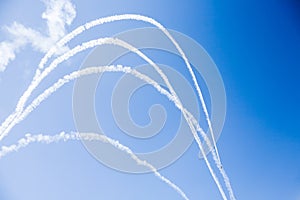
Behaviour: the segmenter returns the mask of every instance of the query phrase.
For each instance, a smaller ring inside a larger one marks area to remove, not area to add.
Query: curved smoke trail
[[[0,158],[1,158],[12,152],[16,152],[20,149],[25,147],[33,143],[44,143],[48,144],[57,142],[62,141],[76,140],[99,141],[110,144],[116,148],[128,154],[138,165],[142,165],[150,169],[155,175],[169,186],[175,190],[179,194],[180,194],[183,199],[188,200],[188,198],[184,192],[180,188],[167,178],[163,176],[157,171],[155,167],[146,161],[141,159],[137,156],[134,153],[130,148],[107,136],[94,133],[70,133],[60,132],[62,133],[53,136],[47,135],[41,135],[43,134],[36,135],[26,134],[24,138],[20,139],[17,143],[9,146],[2,146],[0,153]]]
[[[118,15],[100,18],[92,21],[80,26],[60,40],[57,45],[50,49],[43,58],[40,63],[33,80],[32,85],[40,74],[40,70],[43,69],[45,64],[52,55],[54,55],[57,50],[62,47],[73,38],[87,30],[93,27],[107,23],[124,20],[134,20],[146,22],[151,24],[155,26],[161,30],[170,40],[174,45],[182,57],[187,67],[192,78],[202,106],[203,110],[205,114],[206,118],[213,141],[214,147],[216,151],[218,159],[220,159],[214,136],[212,127],[211,123],[205,102],[200,88],[198,84],[197,80],[188,60],[184,52],[176,41],[168,31],[165,27],[155,20],[149,17],[133,14],[124,14],[122,15]],[[20,99],[16,107],[16,111],[20,110],[24,105],[29,97],[31,93],[35,89],[30,90],[30,86],[28,89]],[[170,90],[172,94],[176,94],[171,86]],[[163,76],[161,77],[166,81]],[[167,84],[168,80],[166,83]]]
[[[204,140],[208,145],[211,149],[212,145],[211,142],[194,117],[189,111],[182,107],[168,91],[162,88],[159,84],[149,77],[129,67],[124,67],[120,65],[115,66],[111,65],[112,66],[91,67],[79,70],[67,75],[60,79],[36,98],[32,102],[31,104],[26,107],[24,111],[17,119],[14,123],[15,125],[24,119],[47,98],[53,93],[65,84],[79,77],[97,73],[108,72],[121,72],[131,74],[136,77],[146,82],[154,87],[157,91],[166,96],[169,100],[173,102],[177,108],[181,110],[182,113],[186,115],[187,120],[191,119],[193,123],[191,126],[193,135],[195,138],[199,148],[201,152],[204,156],[204,159],[208,167],[210,172],[214,179],[223,198],[223,199],[227,199],[225,194],[218,179],[211,166],[207,158],[203,149],[202,144],[199,137],[196,132],[196,130],[199,131]],[[212,152],[214,159],[215,157],[215,162],[223,177],[225,183],[227,187],[230,182],[220,162],[216,158],[216,154],[214,150]]]
[[[213,153],[213,157],[224,179],[227,188],[230,194],[231,199],[235,199],[231,188],[229,180],[221,164],[213,133],[212,129],[211,124],[203,97],[193,71],[184,53],[178,44],[164,27],[160,24],[154,20],[150,18],[138,15],[120,15],[100,19],[90,22],[84,25],[79,27],[58,42],[56,47],[52,48],[45,56],[42,60],[31,84],[20,99],[17,106],[16,111],[9,116],[4,122],[1,126],[0,136],[0,140],[5,136],[14,125],[14,121],[20,118],[20,115],[22,112],[25,104],[34,89],[39,85],[40,81],[50,73],[59,63],[64,61],[62,56],[53,61],[48,68],[47,68],[41,73],[40,71],[49,58],[52,56],[55,51],[61,44],[65,44],[77,35],[88,29],[97,25],[109,22],[128,19],[131,20],[138,20],[148,22],[158,27],[170,39],[177,49],[182,56],[192,77],[195,86],[203,108],[210,131],[211,132],[215,150],[214,150],[212,145],[209,146]],[[174,99],[174,102],[176,102],[182,107],[181,103],[178,98],[175,92],[165,76],[161,71],[161,74],[158,67],[157,70],[159,74],[160,74],[168,86],[171,93]],[[195,129],[190,121],[191,118],[184,111],[183,113],[191,129],[201,151],[201,144],[198,143],[202,142],[196,138],[197,135]],[[70,57],[81,51],[80,46],[76,46],[73,50],[67,52],[65,57]],[[224,199],[226,199],[225,195],[223,195],[221,187],[214,175],[211,173]],[[208,163],[205,153],[203,152],[205,161]],[[148,61],[152,61],[150,60],[145,60],[153,66],[154,63]],[[133,49],[136,54],[139,50]],[[87,42],[86,45],[90,45],[92,43]],[[211,172],[211,168],[209,164],[208,167]],[[208,144],[209,140],[205,140]],[[197,128],[201,127],[198,124]],[[137,53],[142,57],[141,54]],[[200,130],[201,136],[202,134]]]
[[[160,75],[163,74],[163,73],[156,64],[141,52],[140,51],[129,44],[121,40],[114,38],[101,38],[99,39],[90,41],[77,46],[61,56],[60,56],[53,61],[40,75],[35,84],[30,85],[29,88],[32,90],[37,87],[40,82],[44,78],[62,62],[68,59],[78,53],[88,48],[91,48],[98,45],[107,44],[111,44],[118,45],[124,47],[137,54],[141,57],[157,70]],[[2,135],[0,135],[0,140],[8,134],[9,132],[16,124],[24,118],[24,115],[21,115],[21,111],[18,111],[13,118],[12,122],[6,127],[5,131],[2,132]],[[212,176],[218,187],[218,188],[224,199],[225,196],[223,190],[221,186],[206,157],[204,150],[201,150],[201,154],[202,153],[207,164],[210,172]],[[197,139],[196,136],[197,135],[195,131],[192,131],[197,143],[201,143],[200,139]],[[192,126],[184,112],[183,114],[187,121],[192,130]],[[179,103],[181,108],[182,106],[179,100],[175,96],[175,102]],[[199,148],[202,149],[202,148],[203,147],[198,144]],[[167,80],[166,76],[162,76]],[[172,91],[176,94],[174,90]],[[30,91],[30,89],[29,90],[26,91]]]

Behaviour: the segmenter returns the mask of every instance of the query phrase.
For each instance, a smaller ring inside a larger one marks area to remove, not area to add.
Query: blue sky
[[[87,1],[73,0],[77,14],[72,24],[66,28],[67,32],[88,21],[101,17],[125,13],[136,13],[152,17],[168,28],[182,32],[195,40],[204,47],[216,64],[222,76],[226,90],[227,100],[227,112],[225,125],[218,143],[219,152],[225,168],[230,178],[237,199],[247,199],[300,200],[300,144],[299,85],[300,48],[299,3],[293,0],[285,1],[228,1],[223,3],[219,1],[162,1]],[[9,200],[30,199],[175,199],[180,199],[179,195],[151,174],[136,175],[118,172],[103,165],[93,158],[79,142],[70,142],[49,145],[35,144],[16,153],[11,154],[0,160],[0,198]],[[12,130],[10,136],[4,139],[1,144],[11,144],[28,132],[54,134],[64,130],[68,131],[75,130],[72,113],[72,97],[73,83],[65,86],[46,101],[36,110]],[[198,149],[194,142],[183,156],[170,166],[160,172],[178,184],[186,193],[190,199],[221,199],[216,187],[203,160],[197,159]],[[17,54],[17,58],[8,65],[6,70],[0,73],[0,120],[3,121],[13,110],[19,98],[28,86],[38,63],[43,54],[34,50],[30,46],[26,46]],[[46,34],[45,20],[40,17],[45,8],[42,2],[30,0],[22,1],[13,1],[3,0],[0,4],[0,27],[8,26],[15,21]],[[132,28],[150,26],[140,22],[120,22],[93,29],[71,42],[70,47],[80,42],[102,36],[111,35]],[[89,52],[85,52],[65,63],[51,74],[32,95],[36,96],[60,77],[78,68]],[[162,102],[173,115],[167,127],[177,123],[179,114],[165,100],[151,95],[150,103]],[[10,36],[3,28],[0,33],[0,41],[9,40]],[[133,141],[127,145],[142,147],[146,142]],[[137,118],[142,125],[148,118]],[[115,138],[125,138],[117,135],[110,135]]]

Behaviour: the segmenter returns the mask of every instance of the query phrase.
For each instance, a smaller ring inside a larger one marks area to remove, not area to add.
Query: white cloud
[[[18,22],[14,22],[11,26],[5,27],[5,30],[10,34],[12,39],[8,41],[4,41],[0,43],[0,71],[4,71],[9,63],[16,58],[16,53],[22,49],[26,45],[30,44],[34,49],[43,53],[47,52],[54,44],[57,41],[61,38],[66,34],[66,25],[70,25],[76,16],[76,12],[75,7],[70,0],[42,0],[46,6],[45,12],[43,12],[41,17],[46,20],[47,24],[47,32],[45,36],[43,34],[31,28],[26,27]]]

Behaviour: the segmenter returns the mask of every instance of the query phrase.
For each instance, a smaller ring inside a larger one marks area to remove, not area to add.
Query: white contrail
[[[216,152],[212,147],[213,147],[211,143],[209,138],[208,138],[206,134],[200,126],[197,121],[191,113],[186,110],[185,111],[192,121],[195,127],[196,125],[196,130],[199,132],[210,149],[212,149],[212,153],[213,159],[214,160],[216,165],[220,172],[224,180],[224,182],[229,193],[230,197],[231,200],[235,200],[236,199],[232,189],[230,181],[228,176],[225,171],[221,162],[220,159],[218,159]],[[202,155],[204,154],[201,151]]]
[[[93,47],[105,44],[111,44],[120,46],[129,50],[135,53],[151,65],[159,74],[165,82],[167,86],[175,97],[176,98],[178,98],[174,90],[166,76],[158,66],[149,58],[139,50],[125,41],[115,38],[105,37],[107,38],[100,38],[95,40],[91,40],[75,47],[61,56],[60,56],[53,61],[38,77],[28,88],[24,94],[20,99],[20,101],[18,102],[16,110],[17,112],[22,110],[25,104],[25,103],[30,96],[32,92],[47,75],[56,68],[59,64],[80,52]],[[2,139],[0,135],[0,140]]]
[[[78,78],[82,76],[96,73],[107,72],[120,72],[129,73],[142,80],[150,84],[155,88],[162,94],[168,97],[168,99],[175,103],[176,107],[180,109],[189,124],[194,137],[197,143],[206,163],[211,174],[223,198],[223,199],[227,199],[225,194],[220,183],[213,170],[209,162],[203,149],[201,141],[189,119],[191,118],[197,127],[201,134],[205,139],[209,147],[212,147],[210,141],[207,137],[205,132],[201,129],[198,123],[195,119],[190,112],[189,112],[179,104],[169,92],[162,88],[159,84],[149,77],[129,67],[122,67],[121,65],[115,66],[111,66],[95,67],[91,67],[80,70],[74,72],[69,75],[64,76],[64,78],[58,80],[57,82],[47,89],[35,99],[33,101],[29,106],[27,106],[23,113],[16,119],[15,118],[14,124],[10,124],[11,127],[7,128],[10,129],[18,123],[24,119],[43,101],[47,98],[54,92],[68,82],[74,79]],[[219,164],[219,160],[216,157],[215,151],[213,149],[212,154],[215,156],[213,157],[218,166],[220,171],[224,171],[221,164]],[[230,194],[231,188],[227,188]],[[224,178],[224,182],[228,180]],[[221,172],[222,175],[225,174]]]
[[[155,26],[161,30],[170,40],[174,45],[182,57],[191,75],[202,106],[203,110],[205,114],[206,118],[213,141],[213,144],[217,154],[218,159],[220,159],[212,127],[208,112],[206,106],[201,90],[198,84],[197,80],[188,60],[184,52],[176,41],[168,31],[165,27],[155,20],[149,17],[133,14],[125,14],[121,15],[116,15],[97,19],[80,26],[60,40],[55,47],[51,48],[43,58],[40,63],[33,80],[34,82],[41,72],[39,70],[43,69],[45,64],[48,60],[56,51],[62,47],[73,38],[86,30],[99,25],[112,22],[124,20],[134,20],[146,22],[151,24]],[[17,108],[19,106],[23,107],[31,92],[29,91],[29,95],[26,95],[26,91],[23,98],[21,98],[18,104]],[[172,94],[173,93],[172,88],[169,88]]]
[[[68,59],[72,56],[81,51],[85,50],[86,48],[90,48],[96,46],[96,45],[109,44],[113,44],[125,47],[136,53],[157,69],[158,67],[148,58],[142,53],[138,50],[127,43],[118,39],[112,38],[101,38],[97,40],[94,40],[84,43],[81,45],[77,46],[63,55],[59,57],[52,62],[48,68],[46,68],[40,76],[36,83],[36,85],[31,85],[33,89],[34,88],[39,84],[39,80],[41,80],[45,77],[61,62]],[[11,129],[16,123],[12,122],[11,124],[8,124],[8,127],[3,127],[7,129],[5,129],[0,136],[1,139],[7,135]],[[182,106],[179,100],[177,99],[173,99],[175,100],[173,101],[178,103],[180,107]],[[19,117],[20,111],[14,119],[20,118]],[[158,70],[160,74],[164,72],[162,72]],[[188,118],[186,118],[187,120],[188,122]],[[31,89],[29,88],[30,89],[26,91],[28,91]],[[170,88],[172,88],[171,85]],[[188,125],[191,126],[191,124]],[[212,176],[214,176],[213,173]]]
[[[68,34],[65,38],[60,41],[62,43],[67,42],[71,39],[85,30],[86,30],[94,26],[108,22],[114,21],[118,20],[131,19],[139,20],[148,22],[156,26],[162,30],[169,38],[174,44],[185,61],[187,65],[192,76],[193,80],[197,85],[197,81],[193,75],[193,72],[184,53],[176,42],[164,27],[154,20],[150,18],[138,15],[122,15],[118,16],[114,16],[106,18],[104,18],[96,20],[78,28],[70,34]],[[198,85],[199,90],[197,89],[198,94],[208,122],[209,127],[210,127],[215,148],[217,155],[216,159],[220,161],[220,160],[217,149],[215,143],[214,136],[212,131],[211,124],[209,119],[207,110],[201,93],[199,86]],[[18,104],[22,108],[30,95],[32,91],[39,84],[35,84],[37,85],[30,91],[30,88],[24,92],[25,95],[28,91],[27,96],[23,95]],[[50,58],[54,51],[53,52],[53,48],[51,54],[51,49],[41,61],[42,65],[39,65],[39,68],[42,69],[44,64]],[[175,91],[172,90],[172,87],[169,87],[169,88],[175,99],[174,100],[180,104],[181,104],[178,98],[177,100]],[[37,72],[33,82],[39,79],[40,75],[39,70],[37,70]],[[17,114],[13,113],[10,115],[9,119],[13,119],[14,117],[19,115],[18,111]],[[166,82],[167,78],[163,76],[165,74],[161,73],[160,74]],[[48,74],[51,70],[47,71],[48,67],[43,73]],[[8,124],[10,124],[5,122],[9,121],[8,122],[10,121],[6,119],[4,123]],[[58,60],[58,64],[64,60]],[[74,50],[78,50],[75,46]],[[189,120],[186,116],[185,118],[186,118],[188,122]],[[69,54],[69,56],[74,56],[71,54]],[[192,128],[190,124],[189,122],[190,129],[191,128]],[[213,150],[212,146],[209,148]],[[18,110],[21,112],[23,109]],[[158,73],[160,69],[158,68]],[[67,54],[70,53],[69,51]],[[50,63],[53,64],[54,62]],[[74,35],[71,34],[74,33]],[[1,128],[3,127],[2,125]]]
[[[214,136],[212,127],[211,123],[207,109],[201,90],[192,68],[191,67],[189,61],[184,52],[180,46],[177,42],[164,26],[155,20],[149,17],[139,15],[129,14],[126,14],[122,15],[118,15],[105,18],[101,18],[85,24],[84,27],[86,29],[105,23],[110,22],[128,19],[133,20],[135,20],[147,22],[155,26],[161,30],[170,40],[174,45],[182,57],[189,71],[190,75],[191,75],[199,97],[203,110],[205,114],[206,118],[213,141],[214,146],[217,154],[218,159],[220,160],[220,159],[216,143]],[[169,88],[171,92],[172,93],[171,89]],[[72,36],[75,37],[76,35]]]
[[[90,133],[79,133],[75,132],[69,133],[61,132],[60,134],[54,135],[41,135],[43,134],[36,135],[26,134],[24,138],[20,139],[17,143],[9,146],[2,146],[0,153],[0,159],[8,154],[12,152],[16,152],[32,143],[47,143],[45,144],[55,143],[61,141],[77,140],[94,141],[100,141],[104,143],[108,143],[115,147],[123,152],[127,153],[138,165],[144,166],[150,169],[155,175],[169,186],[175,190],[179,194],[180,194],[183,199],[188,200],[188,198],[184,192],[180,188],[167,178],[160,174],[154,166],[149,163],[145,160],[141,160],[130,148],[120,143],[120,142],[102,134]]]
[[[32,92],[46,76],[58,66],[62,62],[66,60],[80,52],[93,47],[105,44],[111,44],[120,46],[125,48],[137,54],[152,66],[155,67],[154,68],[165,81],[167,85],[170,89],[171,93],[178,99],[178,98],[173,88],[165,75],[161,70],[155,63],[139,50],[122,40],[115,38],[111,38],[101,38],[94,40],[89,41],[75,47],[64,54],[55,59],[39,76],[36,80],[32,82],[28,88],[22,96],[19,101],[15,113],[12,113],[12,117],[10,117],[3,122],[0,128],[0,141],[9,133],[10,129],[7,128],[13,119],[17,117],[22,112],[24,104],[30,96]],[[181,104],[179,100],[175,100],[177,101]]]
[[[159,23],[151,18],[139,15],[135,15],[125,14],[126,15],[110,16],[112,17],[101,18],[85,24],[85,25],[79,27],[62,39],[55,48],[52,48],[45,56],[42,60],[36,73],[33,80],[33,84],[31,84],[20,99],[17,106],[16,111],[21,111],[24,105],[32,92],[37,86],[40,82],[35,80],[37,76],[40,81],[45,77],[40,76],[39,70],[42,69],[47,60],[51,57],[58,47],[62,46],[77,35],[90,28],[104,23],[127,19],[131,20],[135,20],[144,21],[152,24],[161,29],[164,34],[168,37],[175,46],[181,55],[184,60],[191,75],[203,108],[208,124],[212,137],[216,151],[218,160],[220,160],[211,124],[206,107],[203,97],[195,76],[193,71],[189,63],[187,58],[179,45],[167,30]],[[171,93],[175,96],[173,97],[178,98],[172,87],[169,83],[167,77],[164,76],[164,73],[160,73],[158,66],[156,69],[162,77],[166,83]],[[181,104],[182,103],[177,98],[177,101]],[[0,135],[0,141],[2,138],[3,135]],[[37,85],[34,87],[30,87],[30,86]],[[44,72],[47,72],[47,68]],[[34,84],[35,81],[38,84]],[[6,119],[4,123],[7,123]],[[50,71],[47,73],[50,73],[51,69]]]

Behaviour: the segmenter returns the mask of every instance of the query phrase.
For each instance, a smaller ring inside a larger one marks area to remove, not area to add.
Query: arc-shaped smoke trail
[[[58,47],[62,44],[65,44],[77,35],[90,28],[100,24],[121,20],[138,20],[148,22],[156,26],[164,32],[166,36],[170,39],[177,49],[182,56],[187,66],[192,77],[205,114],[207,122],[211,132],[215,150],[215,152],[212,145],[209,146],[212,151],[217,153],[213,157],[216,163],[220,163],[219,165],[217,165],[224,179],[226,179],[224,175],[217,148],[215,142],[213,133],[210,121],[204,100],[196,79],[192,69],[184,53],[178,44],[175,40],[163,26],[154,20],[150,18],[144,16],[136,15],[120,15],[118,16],[113,16],[92,21],[84,25],[79,27],[69,34],[58,43],[56,47],[51,49],[45,56],[42,60],[37,71],[32,83],[20,99],[17,106],[16,111],[7,118],[2,125],[0,130],[0,134],[4,132],[4,134],[0,135],[0,141],[9,132],[10,128],[7,129],[6,127],[14,127],[14,120],[18,119],[23,110],[24,105],[30,96],[33,90],[38,86],[40,81],[50,73],[55,67],[52,70],[50,66],[56,66],[63,61],[62,56],[52,62],[49,67],[42,72],[40,72],[44,65],[53,54]],[[198,143],[202,141],[196,139],[195,135],[197,135],[191,122],[189,122],[189,118],[184,111],[183,113],[188,123],[197,142]],[[70,51],[65,54],[70,57],[76,54],[76,51],[80,52],[80,47],[78,46],[73,49],[74,53]],[[175,92],[169,84],[169,89],[174,97],[174,101],[181,104]],[[230,183],[226,185],[229,189],[230,196],[234,198]],[[167,79],[162,72],[160,74],[159,68],[155,70],[157,70],[165,81],[167,83],[168,83]],[[201,151],[201,146],[198,144],[198,145]],[[151,60],[145,60],[148,62]],[[208,138],[206,142],[210,140]],[[212,174],[213,178],[215,176]],[[133,51],[136,53],[136,50]],[[205,161],[208,163],[208,160]]]
[[[110,144],[116,148],[126,153],[139,165],[144,166],[148,168],[161,180],[176,191],[183,199],[188,200],[188,198],[184,192],[175,184],[167,178],[160,174],[155,167],[146,161],[141,159],[136,155],[134,153],[130,148],[122,144],[118,141],[111,138],[105,135],[93,133],[79,133],[75,132],[71,133],[60,132],[62,133],[53,136],[49,135],[41,135],[43,134],[36,135],[26,134],[24,138],[20,139],[17,143],[9,146],[2,146],[0,153],[0,159],[8,154],[12,152],[16,152],[25,147],[33,143],[47,143],[45,144],[55,143],[61,141],[79,140],[94,141],[99,141]]]
[[[118,39],[110,38],[100,38],[100,39],[87,42],[74,48],[65,54],[59,57],[51,63],[51,65],[42,73],[40,77],[42,78],[47,76],[52,70],[56,68],[59,63],[64,61],[65,60],[66,60],[77,53],[86,49],[86,48],[90,48],[96,46],[96,45],[107,44],[114,44],[122,46],[127,48],[136,53],[143,58],[149,63],[153,66],[155,67],[155,64],[146,56],[138,50],[131,46],[127,43]],[[0,136],[4,137],[9,132],[11,128],[13,128],[16,123],[12,122],[13,123],[9,124],[3,135]],[[216,177],[212,171],[210,167],[209,169],[214,179],[217,184],[219,189],[221,188],[220,184],[217,182],[219,182]],[[15,118],[14,116],[14,121],[19,118],[18,114]],[[177,99],[174,99],[174,102],[178,102]],[[206,163],[208,163],[206,156],[205,157]],[[192,130],[194,137],[195,137],[196,133],[195,134]],[[195,138],[196,139],[197,143],[201,142]],[[190,128],[192,126],[188,121]],[[185,118],[189,121],[187,117],[185,115]],[[205,154],[203,150],[202,155],[203,153]],[[199,147],[201,149],[200,144]],[[179,104],[181,104],[180,101]],[[179,106],[182,107],[182,105]]]
[[[220,159],[212,127],[211,123],[205,102],[200,88],[198,84],[197,80],[188,60],[184,52],[176,41],[168,31],[165,27],[155,20],[149,17],[144,16],[135,14],[125,14],[121,15],[116,15],[97,19],[80,26],[60,40],[54,47],[49,50],[41,61],[34,77],[32,84],[40,74],[42,72],[39,70],[43,69],[45,64],[51,56],[53,56],[57,50],[62,47],[73,38],[87,30],[93,27],[107,23],[118,21],[127,20],[134,20],[146,22],[151,24],[155,26],[161,30],[170,40],[174,45],[182,57],[188,69],[193,81],[204,112],[205,114],[208,125],[212,138],[213,142],[217,155],[218,159]],[[23,107],[30,95],[32,91],[27,90],[21,98],[17,105],[16,111]],[[172,86],[170,90],[172,94],[177,94],[172,91]]]
[[[163,74],[163,73],[156,64],[140,51],[129,44],[121,40],[114,38],[101,38],[99,39],[90,41],[77,46],[69,51],[63,55],[59,57],[52,62],[49,67],[44,70],[40,75],[38,80],[35,85],[31,85],[31,90],[32,90],[37,87],[41,80],[45,77],[53,70],[62,62],[68,59],[77,53],[84,50],[88,48],[91,48],[98,45],[107,44],[112,44],[121,46],[126,48],[134,52],[144,59],[146,61],[152,66],[160,73],[158,74]],[[16,121],[19,121],[23,120],[24,116],[25,115],[20,116],[20,112],[15,115],[13,121],[13,122],[9,124],[4,132],[0,136],[0,140],[8,134],[12,127],[13,128],[18,122]],[[224,193],[221,188],[222,188],[216,176],[213,172],[211,168],[209,166],[209,170],[219,189],[221,193]],[[179,105],[179,107],[183,107],[180,101],[175,96],[174,102],[177,102]],[[185,114],[184,112],[183,114],[187,121],[190,127],[191,129],[193,124],[189,123],[189,120]],[[197,140],[196,135],[197,135],[195,131],[192,131],[197,143],[198,143],[202,142],[199,140],[201,139]],[[204,158],[207,164],[208,163],[209,163],[205,155]],[[205,152],[201,150],[201,154],[205,154]],[[34,109],[34,107],[27,107],[30,109]],[[198,144],[198,145],[200,149],[203,147]],[[163,75],[164,79],[168,79],[164,76]],[[172,87],[169,83],[169,87],[171,87],[172,89]],[[18,118],[21,119],[21,120],[17,120]],[[172,91],[176,94],[174,90]],[[23,113],[27,113],[26,111]]]
[[[19,117],[15,123],[16,124],[26,118],[28,114],[29,114],[43,102],[47,98],[53,93],[65,84],[74,79],[79,78],[79,77],[96,73],[109,72],[122,72],[131,74],[153,86],[156,89],[162,94],[166,96],[170,101],[174,102],[175,106],[180,109],[187,119],[188,124],[191,118],[195,126],[210,148],[213,147],[211,143],[205,132],[202,130],[197,121],[192,114],[180,105],[168,91],[162,88],[159,84],[149,77],[129,67],[124,67],[121,65],[113,66],[112,64],[111,66],[91,67],[80,70],[74,72],[69,75],[64,76],[64,78],[59,79],[57,82],[47,89],[35,99],[33,101],[29,106],[27,106],[23,113]],[[222,187],[208,160],[206,156],[199,137],[196,132],[195,128],[190,124],[192,126],[191,129],[192,133],[195,138],[199,148],[204,157],[204,159],[215,182],[223,198],[223,199],[227,199]],[[228,178],[221,164],[217,158],[216,160],[216,154],[213,149],[212,154],[214,155],[214,159],[219,170],[220,170],[230,194],[231,194],[230,189],[230,183]]]
[[[109,38],[101,38],[94,40],[89,41],[75,47],[64,54],[55,59],[39,76],[28,88],[20,100],[22,107],[18,108],[18,105],[16,112],[12,113],[5,121],[1,126],[0,131],[0,141],[9,133],[10,129],[7,128],[12,121],[17,118],[20,114],[22,112],[25,101],[22,103],[21,99],[25,99],[27,102],[27,100],[32,92],[49,73],[55,69],[59,64],[80,52],[93,47],[105,44],[111,44],[120,46],[125,48],[133,52],[134,52],[141,57],[157,70],[159,73],[164,75],[163,73],[157,65],[150,59],[144,54],[140,51],[124,41],[115,38],[111,38],[107,37]],[[165,75],[164,78],[166,79]]]
[[[135,20],[144,21],[152,24],[161,29],[164,34],[168,37],[175,46],[181,55],[184,60],[191,75],[203,108],[210,131],[211,132],[218,159],[220,160],[219,156],[210,121],[202,93],[198,84],[194,73],[190,65],[188,60],[183,51],[179,45],[167,30],[158,22],[151,18],[139,15],[126,14],[122,15],[113,16],[105,18],[101,18],[85,24],[85,25],[79,27],[65,37],[59,42],[57,46],[62,46],[76,36],[86,30],[98,25],[110,22],[122,20]],[[31,84],[19,101],[16,109],[16,113],[14,113],[7,118],[9,120],[5,120],[4,125],[10,123],[10,120],[18,116],[19,111],[21,111],[24,105],[32,92],[38,84]],[[36,82],[36,78],[40,75],[39,70],[43,68],[44,63],[52,56],[56,49],[55,47],[48,52],[42,60],[38,70],[33,80],[33,83]],[[170,90],[173,95],[177,98],[176,94],[166,78],[162,72],[160,74],[166,83]],[[44,76],[40,76],[38,80],[42,80]],[[0,140],[6,135],[4,134],[0,136]],[[35,85],[35,87],[30,87]]]
[[[203,96],[202,92],[199,86],[198,82],[196,78],[193,70],[191,66],[190,65],[189,61],[184,52],[180,46],[177,42],[164,26],[155,20],[149,17],[138,15],[129,14],[125,14],[123,15],[119,15],[113,16],[106,18],[101,18],[85,24],[84,28],[87,29],[108,22],[112,22],[127,19],[142,21],[147,22],[155,26],[161,30],[170,40],[174,45],[182,57],[188,69],[194,83],[194,85],[198,94],[202,107],[206,117],[206,120],[208,124],[216,151],[218,159],[220,160],[220,159],[214,136],[212,127],[211,123],[207,109]]]
[[[75,47],[61,56],[60,56],[53,61],[50,65],[50,66],[45,69],[34,82],[34,83],[29,86],[25,93],[27,92],[29,93],[22,95],[21,99],[25,97],[26,101],[28,99],[31,93],[49,73],[55,69],[59,64],[80,52],[93,47],[105,44],[111,44],[120,46],[125,48],[135,53],[142,58],[152,66],[161,76],[171,90],[170,90],[177,100],[181,104],[173,88],[165,75],[157,65],[149,58],[139,50],[132,46],[126,42],[116,38],[112,38],[106,37],[108,38],[101,38],[94,40],[89,41]],[[0,129],[0,141],[9,133],[10,129],[8,128],[10,123],[14,124],[13,121],[15,119],[19,116],[23,109],[23,107],[21,107],[21,108],[9,116],[2,125]],[[12,127],[14,126],[9,126]]]

